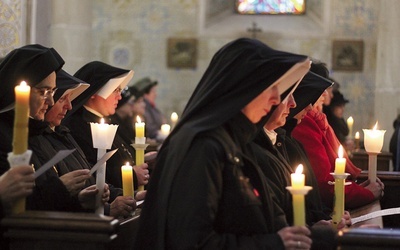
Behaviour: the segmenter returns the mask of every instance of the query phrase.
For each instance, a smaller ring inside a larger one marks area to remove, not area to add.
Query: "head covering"
[[[95,61],[88,63],[78,70],[73,76],[80,79],[89,84],[90,84],[89,88],[75,99],[72,104],[73,107],[71,111],[66,114],[71,115],[85,104],[90,97],[96,94],[100,96],[105,99],[119,86],[124,90],[125,87],[132,78],[134,73],[133,70],[128,70],[115,67],[99,61]]]
[[[327,88],[333,85],[333,82],[326,78],[320,76],[311,71],[309,71],[296,89],[293,94],[294,98],[296,102],[296,107],[291,109],[288,118],[292,118],[310,104],[314,104]]]
[[[341,106],[347,104],[345,103],[349,103],[349,100],[345,99],[342,93],[338,90],[333,90],[333,97],[330,104],[331,107],[337,106]]]
[[[72,101],[90,86],[88,84],[81,80],[71,75],[65,71],[63,70],[59,70],[61,71],[57,72],[56,79],[56,84],[57,90],[54,95],[54,102],[56,102],[63,96],[67,94],[72,92],[70,99]]]
[[[310,62],[307,56],[300,55],[274,50],[256,39],[241,38],[229,43],[223,47],[215,54],[203,76],[195,89],[186,106],[180,120],[164,142],[158,155],[164,160],[158,161],[153,173],[153,178],[158,178],[149,184],[148,194],[141,217],[153,223],[143,225],[143,236],[151,231],[158,237],[157,244],[161,244],[160,249],[164,248],[163,236],[165,231],[166,215],[166,208],[168,208],[168,199],[173,180],[179,168],[188,167],[182,166],[182,162],[195,136],[204,131],[215,129],[240,113],[243,108],[266,89],[273,86],[277,86],[280,94],[294,84],[309,70]],[[151,210],[160,215],[152,221],[148,213]],[[168,154],[164,155],[164,149]]]
[[[138,89],[134,86],[126,86],[122,91],[121,93],[122,99],[118,101],[117,109],[119,108],[128,102],[131,97],[134,97],[135,101],[140,97],[143,96],[143,92],[136,90]]]
[[[29,86],[33,87],[40,83],[44,79],[53,72],[57,72],[64,65],[64,61],[54,48],[48,48],[38,44],[31,44],[33,45],[28,45],[15,49],[8,54],[0,64],[0,77],[1,81],[0,100],[0,113],[12,109],[14,105],[15,100],[14,87],[24,80]]]
[[[135,83],[134,85],[137,89],[139,91],[143,92],[143,94],[145,93],[149,93],[152,87],[156,86],[158,83],[158,81],[150,79],[149,77],[145,77]]]

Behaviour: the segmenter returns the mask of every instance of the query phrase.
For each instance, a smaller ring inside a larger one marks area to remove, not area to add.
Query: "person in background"
[[[156,107],[157,89],[158,82],[152,80],[148,77],[147,77],[140,80],[134,84],[138,91],[142,92],[146,106],[145,109],[144,119],[146,123],[146,128],[145,133],[147,138],[155,140],[161,142],[165,139],[165,135],[161,134],[161,125],[167,123],[167,120],[163,113]]]
[[[340,143],[328,122],[325,114],[321,112],[324,99],[329,94],[325,91],[314,105],[312,110],[309,111],[298,125],[293,129],[292,134],[293,138],[300,142],[304,148],[318,182],[319,189],[322,201],[326,207],[333,207],[334,193],[334,186],[328,183],[335,181],[333,177],[330,173],[334,172],[335,166],[335,159],[338,158],[338,151]],[[350,174],[350,180],[352,184],[345,186],[345,209],[354,209],[368,204],[382,197],[384,188],[383,183],[379,181],[372,183],[368,180],[360,184],[356,183],[355,181],[361,170],[354,165],[349,158],[346,152],[343,154],[346,159],[346,167],[345,171]],[[328,70],[324,65],[320,64],[319,75],[325,78],[328,78]]]
[[[324,106],[324,112],[326,115],[328,122],[332,128],[335,133],[336,136],[339,140],[342,145],[346,145],[346,138],[349,134],[349,129],[345,120],[343,116],[345,109],[345,105],[350,101],[346,100],[343,95],[339,90],[335,90],[331,93],[333,93],[333,97],[331,101],[329,106]]]
[[[399,147],[400,141],[400,137],[399,133],[400,129],[400,115],[398,115],[396,119],[393,121],[393,125],[394,131],[391,137],[389,146],[389,150],[392,154],[393,170],[396,171],[400,171],[400,145]]]
[[[310,63],[308,57],[275,50],[254,39],[241,38],[231,42],[221,48],[214,56],[186,106],[179,122],[163,144],[159,152],[156,165],[149,186],[141,216],[134,249],[239,249],[309,249],[311,245],[310,232],[306,227],[288,227],[283,214],[274,201],[267,182],[255,160],[249,143],[261,126],[260,122],[280,100],[279,95],[292,86],[307,73]]]
[[[72,102],[72,109],[63,121],[63,125],[70,129],[72,135],[83,151],[90,164],[94,165],[97,161],[97,149],[93,147],[92,136],[90,122],[99,123],[102,117],[106,121],[104,122],[110,124],[109,117],[114,114],[121,96],[121,92],[127,85],[133,76],[133,71],[117,68],[102,62],[94,61],[83,66],[76,72],[74,76],[90,84],[89,88]],[[134,179],[135,189],[139,185],[146,185],[149,178],[148,165],[145,163],[138,166],[134,164],[134,160],[135,152],[132,146],[124,141],[117,132],[113,142],[112,149],[119,149],[107,162],[106,173],[106,182],[113,185],[115,187],[122,188],[121,166],[128,162],[134,169]]]
[[[134,143],[135,137],[135,129],[134,124],[136,121],[136,115],[143,115],[136,112],[135,108],[139,102],[144,103],[143,100],[142,93],[137,90],[136,87],[132,86],[128,87],[128,86],[122,90],[121,94],[122,98],[118,103],[115,114],[110,116],[111,123],[119,125],[117,132],[125,142],[128,145]]]

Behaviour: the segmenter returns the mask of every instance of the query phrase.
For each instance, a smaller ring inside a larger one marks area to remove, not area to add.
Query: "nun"
[[[73,75],[91,85],[88,89],[74,100],[72,102],[72,110],[68,112],[62,123],[69,128],[72,135],[84,153],[90,164],[94,165],[97,161],[97,149],[93,147],[92,136],[90,122],[98,123],[103,118],[107,124],[111,124],[110,116],[115,114],[119,101],[122,99],[121,92],[127,85],[132,78],[134,73],[133,70],[128,70],[115,67],[99,61],[92,61],[81,68]],[[128,162],[134,168],[134,184],[136,190],[138,185],[146,185],[149,178],[148,166],[146,163],[136,166],[134,163],[135,150],[131,145],[126,143],[117,132],[114,138],[111,150],[118,149],[116,153],[107,161],[106,174],[106,182],[113,185],[115,187],[122,188],[121,166]]]
[[[187,249],[191,248],[206,249],[259,249],[310,248],[311,240],[308,236],[310,232],[306,227],[288,227],[282,212],[273,201],[271,192],[264,176],[256,162],[249,144],[262,126],[259,122],[269,113],[273,105],[279,105],[280,95],[301,79],[309,71],[310,63],[309,57],[275,50],[257,40],[242,38],[226,44],[214,55],[207,69],[189,100],[179,121],[160,149],[155,169],[148,187],[148,191],[142,212],[136,242],[136,249]]]

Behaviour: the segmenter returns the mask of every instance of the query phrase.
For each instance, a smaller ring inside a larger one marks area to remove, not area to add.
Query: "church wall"
[[[190,95],[206,68],[213,54],[228,41],[243,36],[252,36],[247,30],[255,21],[262,32],[257,33],[257,38],[274,48],[308,55],[327,63],[332,75],[341,85],[341,90],[350,102],[346,107],[345,117],[352,115],[355,121],[353,131],[372,126],[377,119],[376,106],[383,102],[375,104],[377,80],[376,72],[380,1],[372,0],[308,0],[307,16],[300,17],[265,16],[261,17],[241,16],[233,14],[226,0],[151,0],[147,1],[133,0],[71,0],[75,5],[68,4],[63,0],[51,1],[53,16],[47,30],[50,41],[47,45],[55,47],[66,59],[65,68],[72,74],[83,64],[92,60],[100,60],[117,66],[134,69],[135,73],[132,83],[148,75],[159,80],[158,106],[169,116],[173,111],[181,113]],[[362,71],[349,72],[332,70],[332,44],[333,40],[364,40],[364,65]],[[18,1],[0,0],[0,9],[11,8],[17,16],[11,30],[2,28],[10,18],[1,13],[0,18],[1,32],[7,31],[7,38],[1,37],[0,49],[4,52],[25,43],[24,18],[23,9],[27,1]],[[171,68],[167,66],[168,38],[197,38],[197,67],[185,69],[181,68]],[[386,127],[392,121],[384,121]],[[10,42],[16,37],[19,42]],[[385,141],[390,140],[387,134]]]

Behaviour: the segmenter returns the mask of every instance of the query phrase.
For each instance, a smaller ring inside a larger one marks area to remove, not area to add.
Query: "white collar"
[[[265,133],[266,133],[266,134],[270,139],[273,145],[275,145],[277,138],[277,134],[273,129],[272,131],[268,130],[265,128],[263,128]]]

